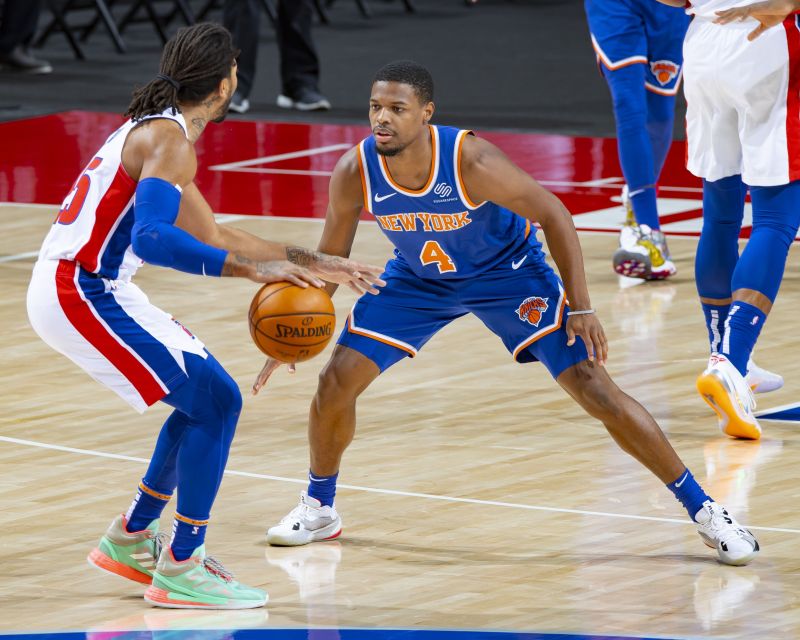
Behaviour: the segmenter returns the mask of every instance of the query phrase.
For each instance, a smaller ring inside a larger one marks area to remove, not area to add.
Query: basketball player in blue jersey
[[[211,509],[220,485],[242,405],[238,385],[198,339],[166,313],[153,305],[131,279],[143,261],[197,275],[246,277],[258,283],[288,280],[300,286],[322,286],[322,279],[350,285],[360,292],[374,290],[381,269],[265,240],[233,228],[219,226],[194,181],[197,164],[194,145],[209,123],[223,120],[236,87],[236,54],[229,32],[217,24],[200,24],[182,29],[165,45],[158,76],[136,91],[126,114],[130,118],[112,133],[74,184],[44,242],[29,286],[27,304],[31,325],[48,345],[71,359],[93,378],[113,390],[140,412],[161,400],[173,410],[160,431],[150,463],[127,513],[116,516],[88,560],[91,565],[127,579],[149,585],[143,596],[151,604],[171,608],[238,609],[264,606],[267,593],[240,583],[215,560],[206,555],[204,541]],[[159,517],[177,487],[177,505],[171,542],[159,532]]]
[[[656,185],[672,141],[675,101],[682,77],[682,46],[689,20],[683,11],[648,0],[585,0],[585,8],[598,65],[611,93],[616,124],[619,160],[626,182],[622,197],[628,216],[620,236],[620,246],[613,256],[613,270],[622,275],[650,280],[664,279],[676,274],[658,218]]]
[[[434,113],[432,77],[417,63],[404,61],[386,65],[375,76],[370,99],[371,136],[344,155],[336,165],[330,183],[330,201],[319,249],[339,256],[349,255],[362,207],[370,211],[397,250],[382,276],[386,283],[379,296],[362,296],[348,318],[333,354],[322,373],[310,412],[311,461],[308,491],[301,495],[300,504],[266,534],[269,544],[296,545],[338,537],[343,527],[333,504],[342,454],[354,436],[356,399],[382,373],[403,358],[414,355],[441,327],[470,312],[479,317],[503,342],[517,362],[540,361],[573,399],[604,424],[617,443],[654,473],[683,503],[706,543],[716,548],[722,563],[746,564],[760,549],[754,537],[705,494],[646,410],[614,384],[603,365],[607,356],[606,335],[592,307],[586,284],[580,244],[570,215],[559,200],[511,162],[498,148],[466,131],[429,124]],[[540,223],[561,278],[547,265],[541,245],[532,230],[532,223]],[[253,386],[256,394],[279,363],[268,360]]]

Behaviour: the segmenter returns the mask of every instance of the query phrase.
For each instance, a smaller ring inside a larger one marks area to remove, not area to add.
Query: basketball
[[[251,335],[257,347],[268,356],[286,363],[298,363],[312,358],[324,349],[333,335],[335,324],[335,311],[330,297],[325,290],[311,286],[303,288],[287,282],[277,282],[264,285],[255,295],[249,308],[249,325]]]

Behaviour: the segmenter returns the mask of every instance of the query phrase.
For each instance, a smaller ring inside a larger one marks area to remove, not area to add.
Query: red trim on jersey
[[[94,225],[89,239],[76,255],[76,261],[82,265],[86,270],[93,272],[97,271],[101,253],[114,227],[126,210],[126,206],[135,193],[137,183],[127,174],[121,162],[110,186],[103,195],[96,209]]]
[[[76,262],[60,259],[56,274],[56,284],[58,300],[63,311],[70,324],[116,368],[134,387],[148,406],[162,399],[166,393],[154,375],[111,334],[92,312],[87,301],[82,298],[75,282],[76,273],[78,266]]]
[[[787,94],[787,106],[786,129],[789,165],[789,180],[794,181],[800,179],[800,30],[798,30],[797,16],[791,15],[783,23],[786,33],[789,58],[789,82]]]

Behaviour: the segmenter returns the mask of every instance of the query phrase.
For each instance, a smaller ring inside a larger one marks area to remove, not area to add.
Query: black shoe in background
[[[290,96],[283,94],[279,95],[277,101],[277,106],[288,109],[296,109],[302,111],[331,110],[331,103],[318,91],[309,87],[303,87],[298,91],[296,96]]]
[[[250,104],[248,99],[244,97],[236,90],[228,107],[229,111],[237,113],[242,114],[246,113],[250,108]]]
[[[35,58],[28,50],[21,45],[18,45],[8,53],[0,53],[0,70],[34,74],[47,74],[52,72],[52,67],[49,62]]]

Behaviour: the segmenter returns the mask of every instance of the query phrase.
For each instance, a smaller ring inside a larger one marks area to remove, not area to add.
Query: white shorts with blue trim
[[[168,314],[151,304],[139,287],[128,281],[109,281],[84,270],[75,262],[64,260],[42,260],[35,265],[27,296],[28,317],[34,330],[51,347],[69,358],[96,380],[111,389],[141,413],[187,380],[183,352],[207,357],[203,343]]]

